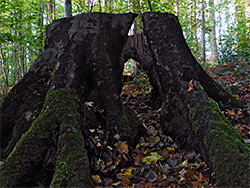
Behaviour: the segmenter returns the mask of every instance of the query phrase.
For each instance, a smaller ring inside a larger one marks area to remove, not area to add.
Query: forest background
[[[223,76],[230,75],[230,78],[236,77],[240,74],[246,74],[244,78],[249,83],[250,77],[248,73],[250,61],[250,0],[150,0],[72,0],[72,15],[89,12],[123,13],[132,12],[138,13],[150,11],[150,7],[154,12],[169,12],[178,16],[187,42],[189,47],[196,58],[202,65],[205,69],[209,67],[226,67],[233,64],[233,69],[223,72]],[[65,2],[62,0],[0,0],[0,60],[1,64],[0,69],[0,98],[6,94],[27,72],[40,52],[42,52],[45,40],[45,27],[55,19],[59,19],[64,17],[64,10]],[[239,90],[238,84],[246,84],[233,82],[226,87],[231,93],[236,94]],[[140,15],[136,21],[137,28],[136,32],[142,32]],[[222,84],[226,82],[225,77],[218,77],[218,81]],[[127,71],[131,71],[131,65],[127,64]],[[211,72],[221,71],[221,69],[214,68]],[[241,82],[246,82],[242,79]],[[149,6],[150,1],[151,7]]]

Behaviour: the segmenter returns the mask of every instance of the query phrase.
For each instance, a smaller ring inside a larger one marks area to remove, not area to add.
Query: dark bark
[[[178,19],[173,14],[153,13],[143,13],[144,34],[128,38],[127,34],[136,14],[115,15],[96,13],[89,13],[55,21],[47,27],[47,37],[45,49],[29,72],[11,91],[1,105],[1,159],[8,159],[1,167],[0,178],[2,187],[32,186],[71,187],[91,187],[90,174],[89,168],[92,154],[91,146],[85,145],[89,129],[96,127],[100,124],[109,131],[108,139],[110,143],[114,142],[114,134],[119,133],[123,140],[127,140],[132,144],[141,133],[142,126],[132,111],[124,107],[120,100],[123,64],[127,59],[132,58],[138,60],[146,71],[154,88],[153,95],[161,104],[161,124],[166,134],[172,135],[179,146],[188,149],[193,149],[201,153],[215,171],[220,186],[239,186],[243,187],[248,185],[248,172],[249,150],[240,136],[233,129],[230,124],[221,113],[217,103],[209,97],[225,104],[239,104],[235,100],[207,75],[192,55],[184,39]],[[188,83],[193,80],[194,88],[188,92]],[[104,113],[96,109],[104,109]],[[88,148],[89,160],[86,154]]]

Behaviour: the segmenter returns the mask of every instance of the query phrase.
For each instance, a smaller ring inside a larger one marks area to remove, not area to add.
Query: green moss
[[[210,121],[212,125],[212,128],[218,128],[227,133],[227,134],[232,136],[238,139],[240,139],[244,144],[244,141],[239,133],[236,132],[230,122],[224,115],[221,111],[217,102],[216,103],[213,99],[209,98],[207,102],[207,107],[213,116],[215,118],[211,120]]]
[[[195,133],[198,131],[199,127],[199,122],[196,118],[196,115],[199,111],[197,107],[195,107],[191,109],[188,114],[188,120],[192,122],[192,126],[194,131],[195,131]]]
[[[44,159],[46,152],[48,148],[48,143],[53,139],[51,133],[56,130],[57,125],[61,126],[60,134],[64,130],[66,130],[64,134],[60,135],[59,140],[64,139],[67,141],[69,146],[72,147],[76,144],[78,148],[82,147],[81,150],[83,155],[84,146],[83,138],[80,133],[76,135],[74,131],[78,129],[80,116],[79,111],[79,100],[73,91],[69,89],[61,89],[56,91],[49,91],[47,94],[43,109],[36,120],[32,124],[30,128],[21,138],[16,145],[14,150],[8,158],[6,162],[0,167],[0,176],[1,186],[4,187],[32,186],[33,181],[32,176],[36,171],[37,169],[42,168],[41,163]],[[76,151],[72,149],[66,153],[70,155]],[[83,156],[82,160],[86,162],[86,155]],[[69,132],[69,139],[65,139]],[[59,166],[63,166],[59,161]],[[69,125],[70,128],[64,129]],[[77,161],[79,159],[75,158],[73,159]],[[69,161],[65,159],[66,164]],[[67,132],[68,129],[71,131]],[[74,134],[70,132],[73,131]],[[79,156],[80,154],[76,155]]]
[[[84,139],[79,130],[75,128],[68,122],[63,125],[60,131],[60,135],[59,139],[58,146],[61,150],[58,156],[55,173],[50,187],[78,187],[82,184],[86,185],[90,185],[91,182],[90,177],[89,165],[87,155],[84,149]]]
[[[204,140],[205,145],[209,148],[209,153],[210,159],[213,164],[214,170],[215,171],[219,186],[232,187],[243,187],[248,185],[248,180],[247,176],[250,170],[249,161],[250,161],[250,157],[249,155],[250,151],[242,138],[240,134],[235,131],[230,123],[226,118],[221,112],[217,103],[210,98],[207,102],[207,107],[211,113],[213,118],[210,122],[211,126],[210,130]]]
[[[48,136],[48,131],[50,131],[54,124],[46,124],[49,122],[46,119],[48,115],[47,113],[44,113],[36,119],[33,123],[31,127],[21,138],[17,143],[14,150],[7,159],[5,163],[0,167],[0,174],[1,186],[6,187],[29,186],[23,183],[26,182],[30,182],[34,181],[28,178],[33,172],[34,169],[42,160],[47,148],[48,139],[49,135]]]

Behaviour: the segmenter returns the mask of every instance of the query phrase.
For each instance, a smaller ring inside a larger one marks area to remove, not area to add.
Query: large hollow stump
[[[127,34],[136,15],[132,14],[115,15],[98,13],[88,13],[55,21],[47,27],[47,37],[44,52],[37,58],[36,62],[22,80],[15,86],[1,103],[1,159],[6,159],[5,163],[0,166],[0,181],[2,187],[32,187],[37,186],[50,187],[91,187],[89,164],[91,158],[88,154],[84,136],[88,134],[90,128],[96,127],[100,124],[109,131],[109,141],[112,145],[114,134],[120,134],[123,140],[128,140],[133,144],[142,127],[135,114],[123,106],[120,100],[122,71],[124,62],[130,58],[138,60],[147,72],[154,89],[154,96],[159,98],[161,105],[161,125],[166,134],[171,135],[179,146],[188,149],[193,149],[201,153],[216,173],[219,187],[249,187],[249,149],[239,134],[235,132],[230,124],[222,114],[215,100],[224,104],[239,105],[237,101],[212,80],[204,71],[192,55],[186,43],[177,17],[168,13],[143,13],[143,35],[128,38]],[[99,116],[97,108],[103,109],[104,113]]]

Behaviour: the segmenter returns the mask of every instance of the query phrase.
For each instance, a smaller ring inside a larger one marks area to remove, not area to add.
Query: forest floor
[[[151,101],[152,97],[151,87],[148,79],[146,73],[140,73],[124,84],[121,96],[123,103],[134,111],[146,130],[146,134],[139,138],[135,146],[129,145],[126,141],[120,140],[119,135],[116,135],[117,142],[113,145],[109,146],[105,146],[107,141],[103,135],[107,133],[100,127],[94,130],[90,130],[91,133],[85,143],[94,147],[95,156],[90,157],[90,163],[93,183],[96,188],[121,188],[125,187],[130,188],[154,188],[158,187],[171,188],[189,188],[194,187],[201,188],[216,187],[216,175],[208,166],[200,154],[193,151],[187,151],[177,147],[172,138],[164,134],[160,125],[160,106]],[[224,106],[221,110],[230,121],[235,130],[240,133],[245,141],[250,144],[250,64],[244,62],[232,63],[215,66],[206,66],[205,71],[239,100],[245,104],[244,108],[237,108]]]
[[[119,188],[123,187],[136,188],[143,188],[164,187],[168,188],[183,187],[189,188],[194,187],[216,187],[216,174],[210,170],[205,161],[202,160],[202,156],[194,151],[188,151],[178,148],[171,138],[163,134],[160,124],[160,108],[156,105],[152,105],[151,98],[151,87],[145,73],[141,73],[129,81],[124,84],[121,96],[125,105],[134,110],[147,132],[144,136],[138,139],[138,144],[134,147],[130,146],[127,142],[120,140],[118,134],[117,141],[113,146],[109,146],[108,151],[100,151],[98,157],[95,161],[94,172],[92,168],[92,180],[96,188],[108,187],[109,188]],[[250,144],[250,67],[249,63],[241,62],[237,63],[233,63],[216,66],[207,66],[205,69],[208,73],[213,78],[226,89],[245,104],[245,108],[223,107],[222,111],[231,122],[235,130],[240,133],[246,142]],[[100,130],[95,130],[95,138],[98,138],[99,133],[103,134],[101,127]],[[95,147],[100,147],[102,144],[100,140]]]

